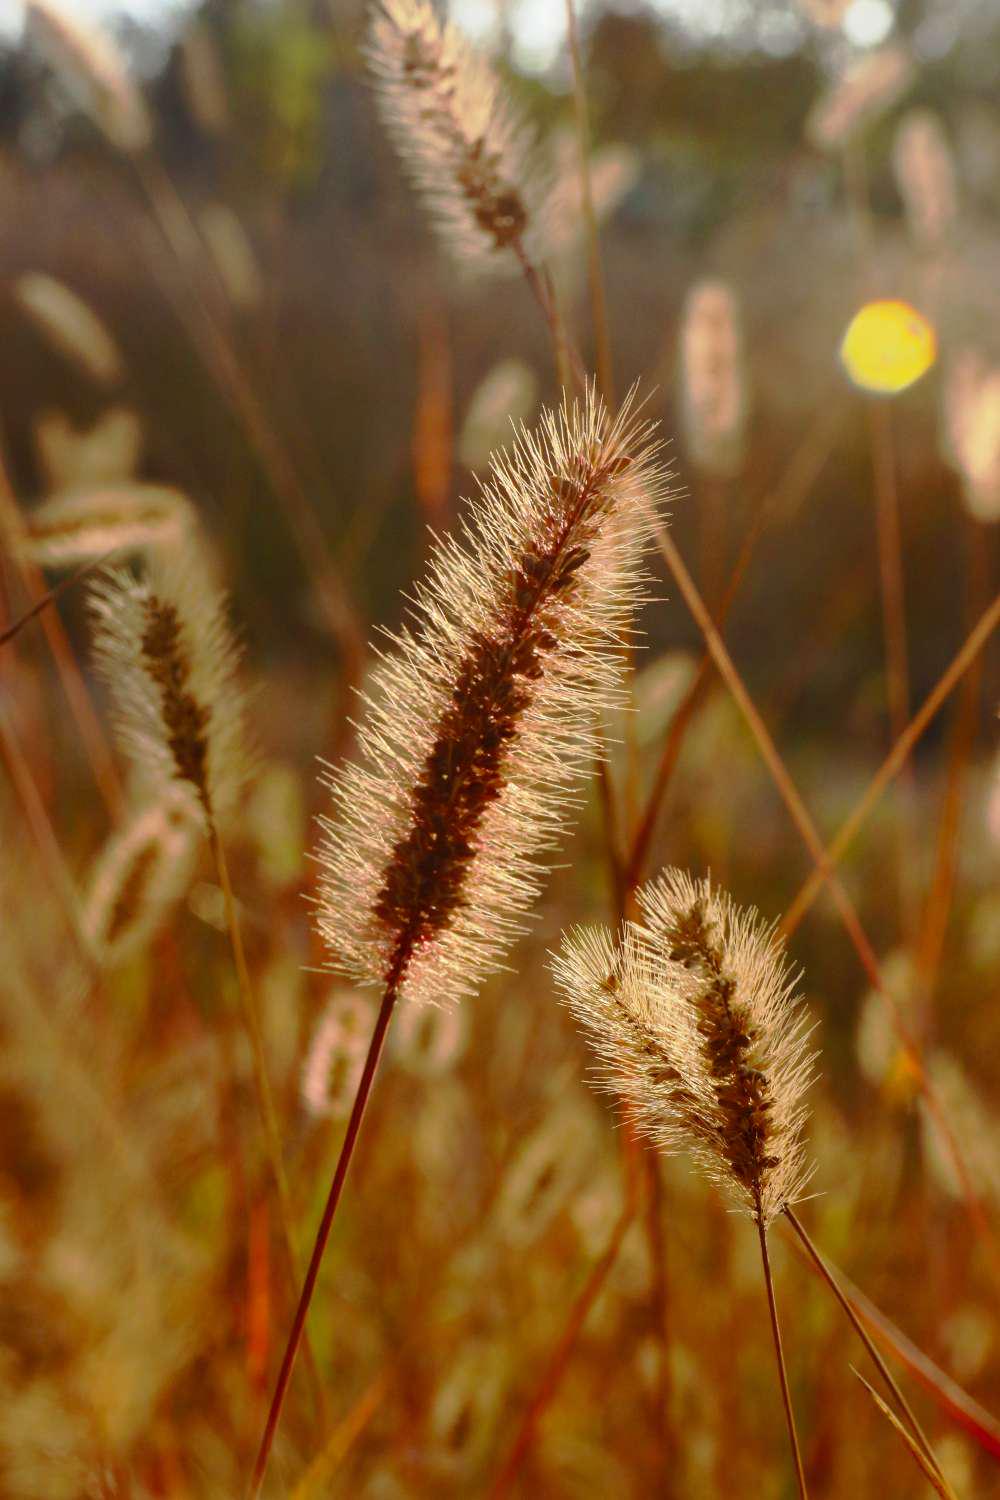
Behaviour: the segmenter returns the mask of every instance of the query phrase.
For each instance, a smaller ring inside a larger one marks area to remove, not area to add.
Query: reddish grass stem
[[[583,80],[583,68],[574,0],[565,0],[570,54],[573,77],[573,91],[579,154],[582,210],[586,233],[588,270],[595,344],[598,388],[609,406],[613,405],[613,372],[606,292],[601,259],[597,221],[593,200],[590,166],[590,131],[587,98]]]
[[[81,670],[57,609],[42,607],[52,602],[41,571],[36,564],[23,556],[16,544],[21,528],[19,509],[3,457],[0,451],[0,534],[13,543],[11,548],[22,583],[35,611],[39,613],[43,630],[97,787],[113,823],[119,822],[124,812],[124,794],[116,766],[92,702]]]
[[[834,867],[838,864],[885,789],[905,762],[913,748],[945,702],[955,685],[969,669],[988,639],[1000,623],[1000,593],[980,617],[958,652],[890,752],[867,788],[790,905],[780,926],[781,933],[787,938],[795,931]]]
[[[910,717],[909,659],[898,492],[890,405],[883,399],[871,398],[866,401],[875,485],[877,546],[889,716],[893,742],[903,734]],[[898,823],[898,876],[900,904],[906,933],[913,934],[916,924],[916,891],[914,881],[916,866],[915,792],[911,766],[907,766],[901,781]]]
[[[560,316],[553,289],[548,279],[534,264],[528,256],[521,242],[517,239],[512,246],[522,269],[523,273],[541,311],[549,332],[560,382],[566,387],[570,372],[580,392],[587,390],[588,375],[579,353],[566,334],[564,325]]]
[[[386,986],[324,1210],[317,1232],[292,1326],[288,1337],[248,1490],[250,1500],[259,1495],[266,1472],[271,1450],[323,1258],[356,1144],[398,993],[398,963]]]
[[[774,1292],[772,1275],[767,1245],[767,1232],[759,1211],[756,1220],[774,1349],[781,1393],[799,1493],[801,1500],[808,1500],[808,1494],[788,1382]]]
[[[885,1362],[829,1266],[791,1207],[786,1205],[784,1215],[794,1230],[816,1270],[835,1297],[874,1363],[899,1411],[928,1460],[935,1469],[939,1469],[938,1462],[919,1422]]]

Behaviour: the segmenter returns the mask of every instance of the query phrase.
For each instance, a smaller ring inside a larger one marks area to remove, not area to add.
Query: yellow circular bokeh
[[[879,394],[895,394],[909,387],[933,365],[937,350],[936,334],[932,324],[910,304],[899,300],[881,300],[866,304],[854,316],[845,332],[840,351],[842,361],[851,380],[862,389]]]

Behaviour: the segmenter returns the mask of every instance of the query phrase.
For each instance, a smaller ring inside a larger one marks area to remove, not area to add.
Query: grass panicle
[[[238,676],[238,651],[227,620],[224,596],[208,585],[199,549],[193,544],[152,555],[141,577],[120,569],[109,570],[90,590],[96,664],[112,693],[118,732],[123,747],[141,779],[157,789],[179,781],[194,793],[210,825],[228,814],[240,794],[249,769],[245,728],[245,693]]]
[[[122,482],[77,488],[46,501],[24,514],[19,544],[22,554],[45,568],[69,567],[114,553],[133,554],[178,547],[194,535],[196,528],[195,514],[189,501],[178,491],[169,487],[142,483]]]
[[[725,281],[708,279],[697,282],[686,297],[681,330],[681,369],[682,407],[688,454],[692,463],[706,474],[728,479],[738,472],[744,460],[747,395],[740,310],[735,293]]]
[[[540,886],[542,857],[555,845],[576,787],[594,760],[596,713],[619,699],[620,643],[628,636],[633,609],[644,593],[642,557],[669,481],[651,428],[628,401],[614,421],[591,390],[584,402],[546,413],[533,433],[522,427],[511,449],[494,458],[492,472],[458,532],[438,542],[425,582],[416,590],[414,627],[401,630],[376,671],[359,734],[362,758],[329,778],[336,814],[324,823],[319,926],[335,967],[361,983],[384,986],[392,980],[405,997],[434,1002],[471,993],[498,963]]]
[[[183,896],[193,874],[199,839],[197,825],[191,814],[190,799],[176,793],[138,811],[125,826],[110,836],[94,863],[84,904],[83,927],[104,963],[119,962],[142,950],[167,919],[172,909]]]
[[[111,333],[89,304],[64,283],[45,273],[30,271],[19,276],[12,289],[15,301],[50,345],[98,385],[113,386],[123,378],[124,364],[121,352]]]
[[[381,115],[409,175],[453,260],[464,270],[479,273],[516,272],[517,261],[511,250],[536,258],[542,246],[546,183],[537,162],[534,134],[513,105],[488,61],[471,48],[455,25],[441,22],[429,0],[380,0],[374,8],[367,53]]]
[[[794,998],[794,984],[780,946],[756,912],[740,910],[727,895],[678,871],[668,871],[638,892],[641,922],[628,925],[621,936],[584,930],[569,934],[555,963],[556,978],[572,1012],[589,1033],[597,1051],[603,1081],[635,1106],[638,1123],[657,1145],[668,1150],[688,1148],[700,1165],[765,1226],[789,1204],[801,1199],[811,1174],[801,1142],[806,1115],[804,1095],[813,1077],[805,1021]]]
[[[107,31],[82,21],[69,6],[50,0],[28,0],[27,19],[30,36],[79,108],[90,117],[116,147],[128,153],[141,152],[151,144],[154,126],[139,88],[132,77],[126,59]]]

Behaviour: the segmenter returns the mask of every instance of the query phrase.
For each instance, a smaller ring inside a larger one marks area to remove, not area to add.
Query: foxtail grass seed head
[[[17,278],[13,290],[15,300],[53,347],[99,384],[110,385],[121,379],[124,369],[122,356],[112,335],[86,302],[62,283],[44,273],[28,272]]]
[[[27,9],[28,32],[79,108],[87,114],[116,147],[126,152],[139,152],[151,144],[152,122],[141,94],[119,49],[107,32],[80,20],[68,6],[49,0],[28,0]]]
[[[799,8],[807,18],[820,27],[831,30],[840,28],[845,14],[852,0],[799,0]]]
[[[468,1474],[483,1462],[493,1443],[510,1382],[509,1360],[506,1347],[495,1339],[468,1344],[444,1372],[428,1411],[424,1440],[429,1468],[443,1479]]]
[[[943,387],[943,422],[945,447],[948,458],[961,475],[965,504],[970,514],[979,521],[988,522],[1000,519],[1000,365],[994,364],[974,349],[966,348],[955,353],[946,366]]]
[[[577,1113],[568,1101],[555,1107],[534,1132],[524,1138],[512,1160],[498,1193],[495,1212],[497,1228],[508,1244],[525,1247],[539,1239],[582,1186],[588,1167]]]
[[[161,802],[142,809],[123,829],[112,834],[94,863],[84,907],[83,929],[105,963],[117,963],[140,951],[166,920],[172,908],[183,898],[193,873],[198,841],[198,829],[188,798],[169,792]]]
[[[22,515],[21,552],[42,566],[55,568],[70,567],[104,557],[110,552],[133,554],[183,550],[185,542],[194,548],[197,525],[194,510],[182,493],[167,487],[127,482],[90,486],[54,497]]]
[[[820,150],[833,151],[843,149],[893,107],[911,86],[916,76],[916,67],[908,50],[899,43],[891,43],[865,54],[846,67],[813,107],[807,119],[805,129],[807,138]]]
[[[537,408],[538,378],[531,366],[517,358],[499,360],[487,373],[470,398],[457,445],[458,457],[471,469],[487,465],[492,450],[503,445],[514,426],[528,421]]]
[[[234,307],[243,311],[255,308],[262,300],[263,280],[251,242],[240,220],[227,205],[221,202],[212,202],[199,213],[198,224],[227,294]]]
[[[620,700],[620,647],[645,588],[642,561],[669,483],[651,425],[636,414],[631,396],[613,421],[591,388],[584,401],[546,412],[534,432],[521,428],[511,448],[500,452],[458,532],[441,539],[433,552],[427,580],[416,590],[414,626],[400,630],[376,671],[359,736],[361,759],[330,776],[335,815],[324,823],[319,927],[335,967],[362,983],[394,988],[409,998],[444,1003],[475,992],[484,975],[496,969],[542,884],[542,862],[561,834],[575,791],[594,760],[597,711]]]
[[[195,121],[206,134],[216,136],[223,135],[230,123],[229,103],[223,67],[211,30],[204,22],[195,20],[187,26],[180,40],[180,75],[186,103]]]
[[[461,268],[485,274],[517,270],[513,249],[523,248],[533,258],[541,242],[545,187],[536,165],[534,134],[512,105],[487,60],[476,53],[451,23],[442,23],[429,0],[379,0],[374,7],[367,49],[381,116],[411,180],[426,205],[444,245]]]
[[[107,409],[90,428],[78,428],[62,410],[47,409],[41,412],[34,425],[34,442],[48,491],[55,493],[79,487],[118,482],[132,478],[142,457],[143,437],[142,423],[136,413],[124,407],[115,406]]]
[[[597,1052],[603,1083],[632,1103],[640,1126],[665,1150],[689,1149],[702,1168],[765,1225],[802,1194],[811,1174],[801,1141],[806,1118],[804,1095],[812,1079],[813,1059],[783,951],[756,912],[739,909],[727,895],[678,871],[669,871],[638,893],[641,918],[617,939],[607,932],[576,931],[568,936],[553,969],[569,1007],[588,1032]]]
[[[342,989],[333,994],[318,1023],[303,1065],[301,1087],[302,1102],[308,1113],[318,1118],[346,1118],[350,1111],[361,1075],[374,1021],[374,1006],[370,996]]]
[[[96,666],[112,692],[120,742],[141,780],[159,789],[178,782],[201,805],[209,821],[221,821],[234,805],[249,771],[245,731],[245,694],[237,676],[238,654],[228,623],[224,598],[218,591],[206,586],[204,568],[184,548],[151,557],[146,571],[140,578],[122,570],[109,570],[90,590]]]
[[[556,131],[551,139],[550,152],[553,163],[553,180],[546,213],[546,253],[548,257],[567,255],[575,250],[585,226],[583,177],[580,168],[579,137],[576,129],[570,126]],[[610,218],[638,181],[641,170],[641,156],[634,148],[624,143],[612,143],[591,153],[587,162],[591,202],[596,221],[600,224]]]
[[[692,288],[686,300],[681,328],[681,368],[684,421],[689,457],[704,473],[720,477],[732,477],[742,466],[747,408],[746,384],[740,311],[736,295],[726,282],[706,279]]]
[[[958,212],[956,176],[951,149],[939,119],[931,111],[920,109],[907,112],[897,129],[893,150],[893,163],[896,180],[912,237],[916,244],[930,249],[940,245],[954,228]]]
[[[416,1076],[431,1078],[443,1077],[457,1066],[465,1050],[468,1034],[468,1013],[464,1007],[421,1006],[404,1008],[395,1023],[392,1041],[393,1056],[403,1070]]]

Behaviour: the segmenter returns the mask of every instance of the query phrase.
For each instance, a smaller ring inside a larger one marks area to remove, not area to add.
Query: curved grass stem
[[[786,1205],[784,1214],[803,1246],[817,1271],[835,1297],[875,1365],[900,1413],[930,1464],[940,1475],[940,1466],[916,1416],[888,1367],[827,1263],[791,1207]]]

